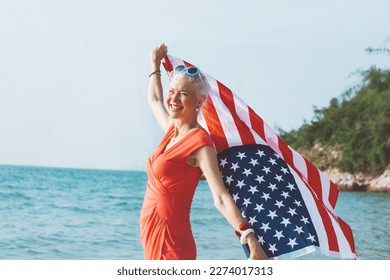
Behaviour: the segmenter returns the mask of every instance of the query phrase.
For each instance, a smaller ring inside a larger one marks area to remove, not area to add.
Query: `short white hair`
[[[200,96],[205,97],[209,94],[210,90],[210,86],[207,80],[207,77],[201,72],[198,74],[194,76],[189,76],[183,72],[172,71],[170,75],[171,79],[178,78],[185,78],[189,81],[194,84],[194,85],[197,89]]]

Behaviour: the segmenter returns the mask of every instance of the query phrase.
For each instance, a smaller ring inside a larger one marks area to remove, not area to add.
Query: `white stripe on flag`
[[[322,192],[323,202],[326,208],[330,211],[332,215],[335,215],[334,210],[329,201],[330,186],[330,182],[329,179],[326,174],[321,171],[319,171],[320,179],[322,187]]]
[[[219,93],[218,86],[216,80],[212,79],[208,79],[210,84],[210,93],[209,95],[213,103],[216,110],[218,119],[219,119],[221,124],[228,143],[229,147],[237,146],[241,146],[242,144],[241,138],[239,134],[233,118],[228,109],[222,101]]]
[[[238,96],[233,93],[233,95],[235,107],[237,114],[242,121],[246,124],[254,138],[256,143],[258,144],[267,145],[265,141],[252,129],[251,124],[248,107]]]
[[[351,249],[350,244],[349,244],[347,239],[342,230],[338,221],[338,217],[335,212],[333,207],[330,204],[329,200],[330,182],[328,176],[324,173],[320,171],[320,176],[322,187],[323,202],[329,213],[328,214],[331,220],[336,235],[339,248],[340,255],[345,258],[354,258],[355,256]]]
[[[279,147],[278,135],[264,122],[264,132],[266,141],[268,145],[269,146],[276,152],[277,152],[282,159],[284,159],[283,155],[280,150]]]
[[[202,111],[200,111],[200,113],[198,115],[198,121],[200,125],[210,133],[207,123],[205,120],[205,118]]]
[[[347,239],[342,230],[338,221],[338,217],[335,212],[329,201],[330,183],[328,176],[323,172],[321,171],[319,172],[322,186],[323,204],[327,209],[329,213],[328,214],[331,220],[336,235],[340,253],[338,255],[344,258],[355,258],[356,256],[352,251],[349,243]]]
[[[306,163],[303,157],[293,149],[290,147],[289,147],[293,154],[293,164],[302,175],[303,177],[307,181],[308,176]]]
[[[337,237],[338,247],[339,245],[339,251],[340,255],[344,258],[353,258],[356,256],[352,253],[351,248],[345,236],[340,227],[340,225],[336,219],[331,215],[329,215],[330,218]]]
[[[176,66],[180,65],[184,65],[184,61],[181,59],[171,56],[169,56],[169,60],[171,64],[173,66],[173,70]]]

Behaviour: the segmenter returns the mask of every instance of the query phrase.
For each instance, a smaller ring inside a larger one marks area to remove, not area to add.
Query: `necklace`
[[[176,141],[181,139],[182,138],[195,128],[195,127],[190,129],[189,130],[181,135],[177,135],[172,137],[171,141],[173,142],[171,143],[175,143]]]

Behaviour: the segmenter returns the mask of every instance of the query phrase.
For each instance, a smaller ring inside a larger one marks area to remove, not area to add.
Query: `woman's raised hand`
[[[167,55],[168,51],[168,50],[167,46],[163,43],[161,44],[152,50],[150,58],[151,58],[151,61],[154,66],[159,67],[162,59]]]

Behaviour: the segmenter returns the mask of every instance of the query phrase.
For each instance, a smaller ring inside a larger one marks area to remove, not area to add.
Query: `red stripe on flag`
[[[186,68],[187,66],[187,68],[193,66],[192,64],[186,61],[183,61]]]
[[[166,71],[171,72],[173,71],[173,67],[168,57],[169,56],[165,56],[163,60],[163,65],[166,70]]]
[[[332,224],[331,218],[329,216],[330,214],[324,206],[322,200],[318,198],[315,194],[313,196],[313,190],[309,188],[308,188],[312,193],[312,195],[316,204],[317,209],[320,216],[327,236],[328,242],[328,247],[330,251],[339,252],[339,248],[336,234]]]
[[[334,209],[338,198],[339,190],[336,184],[329,180],[330,182],[329,200],[330,204]]]
[[[278,135],[278,144],[279,148],[282,153],[284,161],[290,165],[291,166],[293,166],[293,154],[286,142],[284,142]],[[295,168],[294,166],[294,169],[296,172]]]
[[[222,101],[228,109],[232,116],[243,144],[243,145],[252,144],[256,143],[255,139],[248,126],[241,120],[236,111],[234,99],[233,94],[230,89],[229,89],[224,85],[218,81],[216,81],[219,89],[220,97]]]
[[[354,243],[353,234],[351,229],[348,224],[344,222],[341,218],[338,218],[338,221],[343,232],[350,246],[352,252],[356,254],[355,244]]]
[[[227,142],[225,134],[223,130],[222,125],[218,117],[217,112],[210,96],[206,96],[208,97],[204,103],[202,112],[206,122],[209,132],[212,137],[218,153],[228,148],[229,148],[228,142]]]
[[[325,209],[323,204],[320,201],[316,200],[317,207],[319,210],[320,215],[323,223],[324,224],[324,228],[326,232],[328,240],[328,246],[330,251],[339,252],[340,252],[340,250],[338,244],[337,237],[332,224],[331,218],[330,218],[328,213]]]
[[[307,169],[307,172],[308,182],[311,187],[321,201],[323,200],[322,187],[322,185],[318,169],[309,161],[304,157],[302,158],[304,158]]]
[[[250,120],[252,129],[265,141],[264,123],[262,119],[248,106]]]

